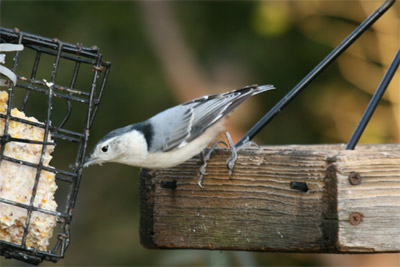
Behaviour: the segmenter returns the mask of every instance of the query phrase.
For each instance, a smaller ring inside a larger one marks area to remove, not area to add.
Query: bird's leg
[[[231,179],[232,177],[234,166],[237,159],[238,158],[237,153],[237,152],[246,147],[252,146],[257,146],[257,148],[261,148],[260,147],[256,142],[252,141],[248,141],[246,142],[238,148],[235,147],[233,143],[232,139],[229,133],[230,132],[226,132],[226,137],[228,141],[229,146],[231,151],[231,156],[227,159],[226,163],[229,170],[229,178]]]
[[[229,176],[230,180],[232,178],[233,170],[235,163],[237,159],[237,151],[238,151],[234,145],[231,137],[229,133],[230,132],[226,132],[226,137],[228,141],[229,147],[231,151],[231,156],[227,159],[226,163],[229,170]]]
[[[222,144],[228,147],[228,145],[223,141],[218,141],[214,143],[206,153],[203,151],[202,150],[201,157],[203,163],[199,170],[198,183],[198,185],[202,188],[203,188],[202,181],[205,175],[207,175],[206,170],[207,165],[212,153],[213,153],[219,144]]]

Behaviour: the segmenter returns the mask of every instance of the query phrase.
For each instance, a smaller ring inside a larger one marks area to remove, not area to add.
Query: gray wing
[[[193,116],[193,112],[191,108],[183,105],[179,105],[172,108],[166,110],[156,115],[148,120],[152,127],[152,135],[149,150],[151,152],[158,152],[171,150],[179,145],[186,140],[190,133],[191,123]]]
[[[154,131],[152,141],[149,149],[151,152],[164,151],[169,151],[183,146],[203,133],[211,126],[234,110],[239,105],[252,95],[275,88],[272,86],[260,86],[254,85],[226,93],[204,96],[174,107],[167,110],[149,119]]]

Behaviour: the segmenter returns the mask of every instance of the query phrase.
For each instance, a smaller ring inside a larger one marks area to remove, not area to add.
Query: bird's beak
[[[83,166],[85,168],[93,164],[99,163],[96,161],[98,161],[97,158],[92,158],[91,156],[87,156],[85,159],[85,162]]]

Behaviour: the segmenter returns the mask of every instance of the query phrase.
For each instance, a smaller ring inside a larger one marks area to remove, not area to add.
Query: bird
[[[198,183],[202,188],[202,181],[206,164],[203,151],[217,136],[225,130],[225,117],[247,99],[252,96],[276,88],[270,84],[268,85],[252,85],[225,93],[208,95],[197,98],[165,110],[142,122],[136,123],[111,131],[98,141],[90,155],[85,159],[84,167],[96,164],[102,165],[103,163],[112,162],[150,169],[170,168],[176,166],[201,153],[203,157],[204,164],[200,170]],[[232,170],[234,163],[230,162],[227,167]],[[231,145],[232,154],[236,152],[235,148]],[[208,160],[210,156],[211,150],[207,155]],[[219,141],[214,144],[223,142]]]

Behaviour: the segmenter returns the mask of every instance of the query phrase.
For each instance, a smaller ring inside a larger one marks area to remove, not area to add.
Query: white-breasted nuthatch
[[[90,156],[85,162],[84,167],[94,164],[100,164],[108,162],[113,162],[151,169],[174,167],[182,163],[203,151],[224,129],[224,117],[230,113],[239,105],[251,96],[275,88],[271,85],[252,85],[226,93],[203,96],[168,109],[143,122],[133,124],[111,131],[98,142]],[[201,187],[201,179],[198,183]]]

